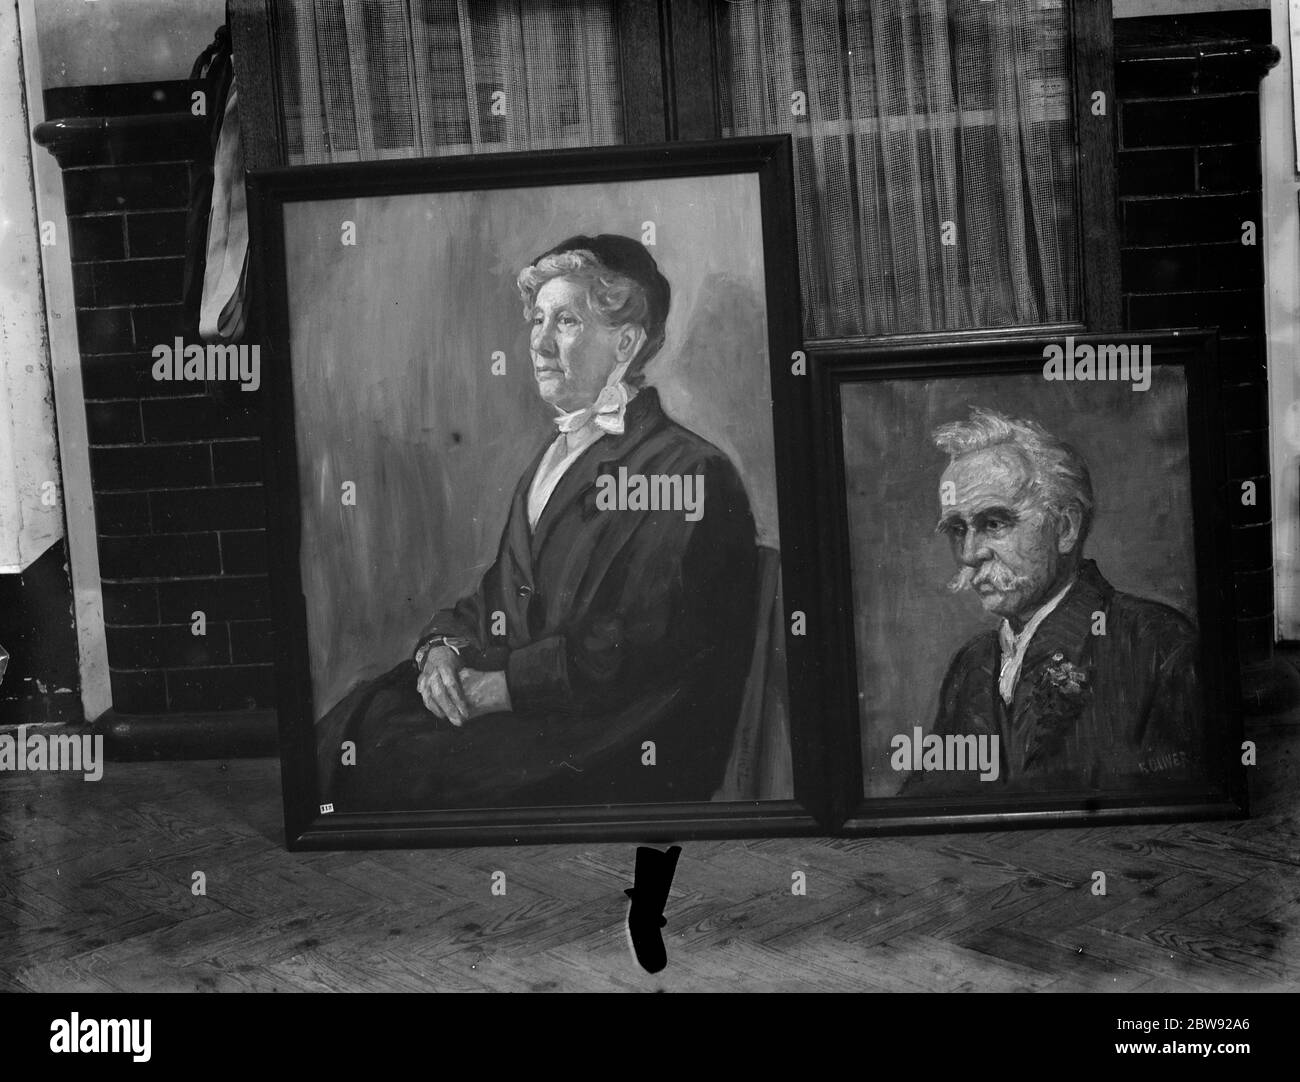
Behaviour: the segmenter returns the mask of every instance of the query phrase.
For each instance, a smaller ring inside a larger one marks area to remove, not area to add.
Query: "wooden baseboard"
[[[105,751],[108,758],[117,761],[251,758],[279,757],[276,712],[271,710],[155,715],[132,715],[110,710],[94,722],[94,730],[105,735]]]

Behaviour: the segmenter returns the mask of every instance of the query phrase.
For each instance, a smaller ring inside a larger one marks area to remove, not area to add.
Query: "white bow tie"
[[[592,405],[554,418],[559,431],[566,434],[575,432],[591,422],[606,433],[623,434],[625,427],[624,415],[632,394],[627,384],[620,381],[603,388]]]

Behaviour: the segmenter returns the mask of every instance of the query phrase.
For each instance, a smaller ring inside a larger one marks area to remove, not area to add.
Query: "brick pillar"
[[[1259,80],[1277,59],[1264,14],[1262,42],[1249,19],[1230,24],[1248,35],[1225,33],[1225,20],[1140,19],[1117,25],[1116,91],[1119,107],[1118,187],[1121,206],[1122,288],[1126,328],[1219,327],[1221,413],[1229,482],[1221,504],[1230,514],[1234,625],[1247,704],[1270,709],[1286,698],[1273,665],[1274,618],[1266,365],[1265,361]],[[1256,505],[1245,508],[1238,497],[1246,480],[1255,483]]]
[[[184,715],[259,710],[274,705],[258,404],[207,394],[202,384],[153,380],[153,346],[196,340],[181,308],[186,218],[192,180],[210,156],[205,125],[189,114],[189,83],[98,87],[50,92],[46,115],[55,116],[36,135],[61,161],[69,223],[114,715]],[[192,613],[205,614],[206,635],[192,634]]]

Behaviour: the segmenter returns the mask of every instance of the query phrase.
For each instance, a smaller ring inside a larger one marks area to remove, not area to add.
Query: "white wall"
[[[1300,0],[1272,0],[1273,38],[1283,54],[1280,63],[1264,79],[1262,90],[1263,149],[1263,184],[1267,353],[1268,357],[1275,587],[1278,637],[1287,640],[1300,640],[1300,438],[1300,188],[1296,161],[1294,80],[1300,45]]]
[[[46,323],[40,280],[40,246],[21,69],[17,9],[14,0],[0,0],[0,161],[0,573],[22,572],[64,534],[50,365],[45,332]]]
[[[193,62],[225,20],[225,0],[37,0],[34,4],[44,87],[55,87],[182,79],[187,78]]]
[[[112,705],[104,628],[103,607],[89,462],[86,413],[82,385],[66,213],[64,208],[61,169],[52,155],[32,142],[30,131],[44,119],[40,52],[35,46],[35,0],[17,0],[17,13],[22,45],[22,72],[25,84],[27,112],[19,144],[0,143],[2,152],[30,163],[30,177],[35,190],[35,220],[53,226],[53,244],[38,247],[39,257],[28,269],[23,285],[29,306],[44,303],[49,361],[46,378],[52,381],[76,627],[82,703],[87,720],[93,721]],[[0,0],[0,9],[6,21],[15,8],[14,0]]]

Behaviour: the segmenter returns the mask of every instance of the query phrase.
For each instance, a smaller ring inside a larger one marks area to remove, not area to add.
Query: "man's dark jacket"
[[[460,659],[471,669],[505,672],[513,711],[471,719],[459,730],[428,712],[416,692],[417,672],[410,660],[346,696],[317,726],[322,797],[342,812],[352,810],[709,800],[722,780],[753,647],[757,558],[755,526],[741,479],[723,451],[666,417],[654,389],[643,387],[626,408],[624,434],[601,437],[565,472],[532,532],[527,519],[528,490],[550,439],[519,480],[496,559],[474,592],[435,616],[420,635],[469,639]],[[700,476],[704,494],[702,519],[687,522],[683,510],[604,510],[597,508],[598,477],[617,477],[621,466],[631,475]],[[349,738],[357,743],[356,766],[340,766],[340,745]],[[643,742],[653,740],[655,765],[643,765]]]
[[[906,791],[911,796],[952,789],[993,793],[1001,786],[1045,792],[1072,789],[1136,789],[1155,782],[1194,780],[1202,764],[1202,726],[1195,666],[1198,638],[1191,622],[1172,607],[1115,590],[1090,559],[1083,562],[1074,585],[1031,638],[1010,706],[1005,704],[999,690],[1001,647],[996,629],[976,635],[955,655],[943,682],[934,733],[1000,735],[1001,772],[997,782],[979,782],[974,775],[913,774]]]

